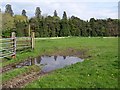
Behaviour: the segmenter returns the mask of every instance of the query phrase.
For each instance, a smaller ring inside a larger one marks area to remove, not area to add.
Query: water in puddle
[[[43,72],[49,72],[57,69],[62,68],[69,65],[74,64],[78,62],[82,62],[84,60],[77,57],[69,56],[42,56],[34,59],[28,60],[30,61],[26,61],[22,63],[21,63],[18,65],[15,66],[18,68],[25,66],[36,65],[42,66],[41,69]]]

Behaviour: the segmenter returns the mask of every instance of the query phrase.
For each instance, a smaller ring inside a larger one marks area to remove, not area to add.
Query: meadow
[[[33,50],[27,50],[22,52],[18,52],[16,58],[16,59],[5,60],[1,60],[4,62],[0,65],[3,66],[5,66],[13,64],[18,63],[26,59],[31,57],[35,57],[43,55],[66,55],[64,56],[70,55],[79,57],[84,59],[84,62],[80,63],[82,62],[60,69],[56,70],[48,74],[43,76],[36,80],[24,86],[26,88],[118,88],[118,38],[108,38],[96,37],[91,38],[83,37],[67,37],[69,38],[53,39],[36,39],[35,49]],[[8,80],[11,80],[12,78],[17,77],[17,73],[20,74],[21,74],[25,72],[29,72],[29,71],[31,67],[27,67],[15,69],[5,73],[2,75],[3,81],[4,82]]]

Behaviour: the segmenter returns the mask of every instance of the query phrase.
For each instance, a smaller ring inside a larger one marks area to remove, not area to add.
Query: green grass
[[[59,39],[52,39],[40,40],[36,40],[36,45],[35,50],[31,52],[27,52],[19,53],[18,52],[17,57],[18,58],[3,62],[3,66],[7,65],[12,63],[19,62],[29,57],[35,57],[39,55],[49,54],[56,53],[59,51],[63,51],[69,48],[73,48],[79,50],[85,50],[88,52],[84,53],[88,56],[92,56],[90,58],[86,58],[84,62],[80,63],[61,69],[55,71],[48,75],[44,76],[33,82],[24,87],[29,88],[53,88],[74,88],[72,87],[79,88],[92,88],[114,88],[118,87],[118,38],[86,38],[80,37],[82,38],[76,37],[69,37],[71,38]]]
[[[78,63],[69,67],[64,68],[59,70],[57,70],[50,74],[42,77],[24,87],[29,88],[61,88],[117,88],[118,86],[118,39],[116,38],[67,38],[69,39],[57,40],[45,40],[43,44],[46,42],[51,42],[49,46],[48,47],[52,46],[54,48],[56,45],[56,48],[63,48],[63,44],[65,49],[70,47],[78,49],[88,49],[87,55],[88,54],[92,56],[91,58],[87,58],[84,62],[80,63]],[[45,45],[46,47],[46,44]]]

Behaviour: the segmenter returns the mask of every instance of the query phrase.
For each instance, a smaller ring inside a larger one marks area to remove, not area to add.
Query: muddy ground
[[[73,56],[78,57],[82,59],[84,59],[90,57],[92,57],[86,54],[88,50],[87,48],[86,50],[84,49],[80,50],[72,48],[69,48],[65,50],[59,50],[58,48],[57,52],[52,53],[48,54],[43,54],[47,56],[47,55],[50,56]]]

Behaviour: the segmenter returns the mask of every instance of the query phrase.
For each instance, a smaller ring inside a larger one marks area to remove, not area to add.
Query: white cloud
[[[43,2],[47,3],[54,2],[118,2],[120,0],[1,0],[0,2]]]
[[[2,2],[2,6],[0,7],[1,9],[2,7],[4,12],[4,8],[7,3],[10,3],[12,6],[13,10],[15,14],[21,14],[21,10],[24,9],[27,11],[27,15],[30,16],[34,16],[35,10],[36,7],[40,7],[42,12],[42,14],[46,14],[46,13],[50,15],[53,15],[54,10],[57,10],[58,14],[58,15],[62,17],[63,11],[66,11],[69,18],[72,14],[73,15],[85,20],[91,18],[91,17],[100,18],[109,18],[107,17],[113,18],[117,18],[117,4],[118,0],[110,0],[109,1],[108,3],[107,1],[109,0],[101,0],[98,4],[98,1],[92,0],[90,0],[88,3],[88,0],[83,1],[79,0],[60,0],[62,1],[56,0],[18,0],[20,1],[16,0],[4,0],[4,2]],[[105,1],[107,2],[105,4],[104,1]],[[110,2],[111,1],[111,4]]]

